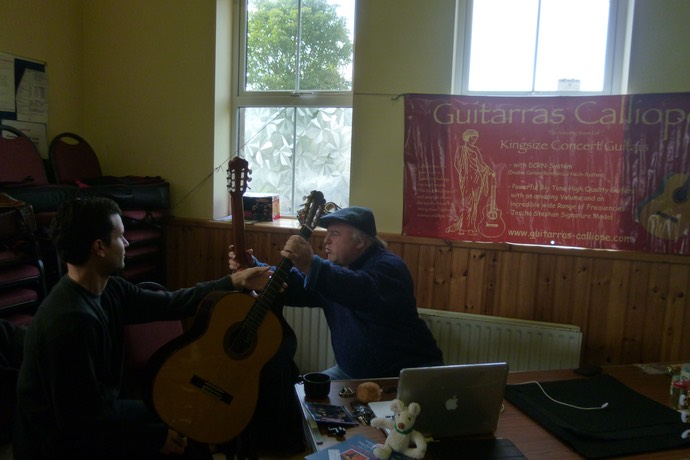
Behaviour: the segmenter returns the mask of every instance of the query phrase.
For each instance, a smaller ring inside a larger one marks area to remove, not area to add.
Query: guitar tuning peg
[[[252,179],[250,176],[248,179],[247,177],[247,182],[251,182],[252,180]]]

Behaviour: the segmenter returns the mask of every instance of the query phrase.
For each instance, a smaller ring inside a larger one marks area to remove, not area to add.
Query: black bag
[[[13,198],[9,195],[5,193],[0,193],[0,241],[15,238],[24,238],[28,237],[33,238],[36,231],[36,222],[32,207],[30,204]]]

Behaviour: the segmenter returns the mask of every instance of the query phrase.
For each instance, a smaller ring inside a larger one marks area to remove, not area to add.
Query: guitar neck
[[[244,218],[243,199],[242,195],[232,194],[231,197],[232,223],[233,243],[234,247],[235,259],[240,265],[240,266],[245,268],[250,266],[252,261],[246,251],[245,235],[244,228]]]
[[[263,316],[274,304],[278,297],[288,276],[289,272],[293,266],[293,262],[288,258],[284,257],[277,267],[270,280],[262,292],[262,294],[256,302],[255,307],[250,315],[256,313],[256,320],[261,320]],[[313,230],[306,225],[303,225],[298,235],[307,241]]]
[[[290,259],[284,257],[277,267],[270,280],[253,306],[245,322],[248,327],[257,327],[261,322],[271,307],[275,304],[292,267],[293,263]],[[322,192],[312,191],[305,205],[305,211],[303,224],[299,232],[299,236],[308,241],[321,216],[325,203]]]

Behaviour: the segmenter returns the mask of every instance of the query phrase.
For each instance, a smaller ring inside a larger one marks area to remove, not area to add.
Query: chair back
[[[123,393],[129,397],[141,397],[143,389],[147,383],[146,365],[155,352],[164,345],[183,334],[184,330],[181,320],[164,320],[146,323],[126,325],[124,332],[125,372],[123,387]],[[142,288],[152,290],[165,290],[166,288],[158,283],[146,281],[137,284]]]
[[[49,149],[49,160],[56,182],[60,184],[74,184],[79,181],[98,178],[102,177],[102,172],[98,157],[88,142],[78,135],[73,133],[66,132],[58,135],[52,140]]]
[[[0,186],[6,186],[43,185],[48,184],[48,181],[43,161],[38,150],[30,138],[16,128],[6,125],[0,125],[0,166]]]

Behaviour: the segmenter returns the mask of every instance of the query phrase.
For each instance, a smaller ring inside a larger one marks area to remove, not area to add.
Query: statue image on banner
[[[459,199],[453,203],[450,218],[450,224],[446,229],[446,233],[456,233],[460,235],[476,236],[480,234],[485,237],[492,238],[499,236],[505,231],[505,224],[502,218],[502,212],[496,207],[496,175],[492,167],[485,163],[479,149],[476,145],[479,135],[478,131],[474,129],[467,129],[462,133],[463,145],[459,146],[453,159],[453,166],[457,172]],[[479,217],[479,207],[484,204],[481,215]]]

